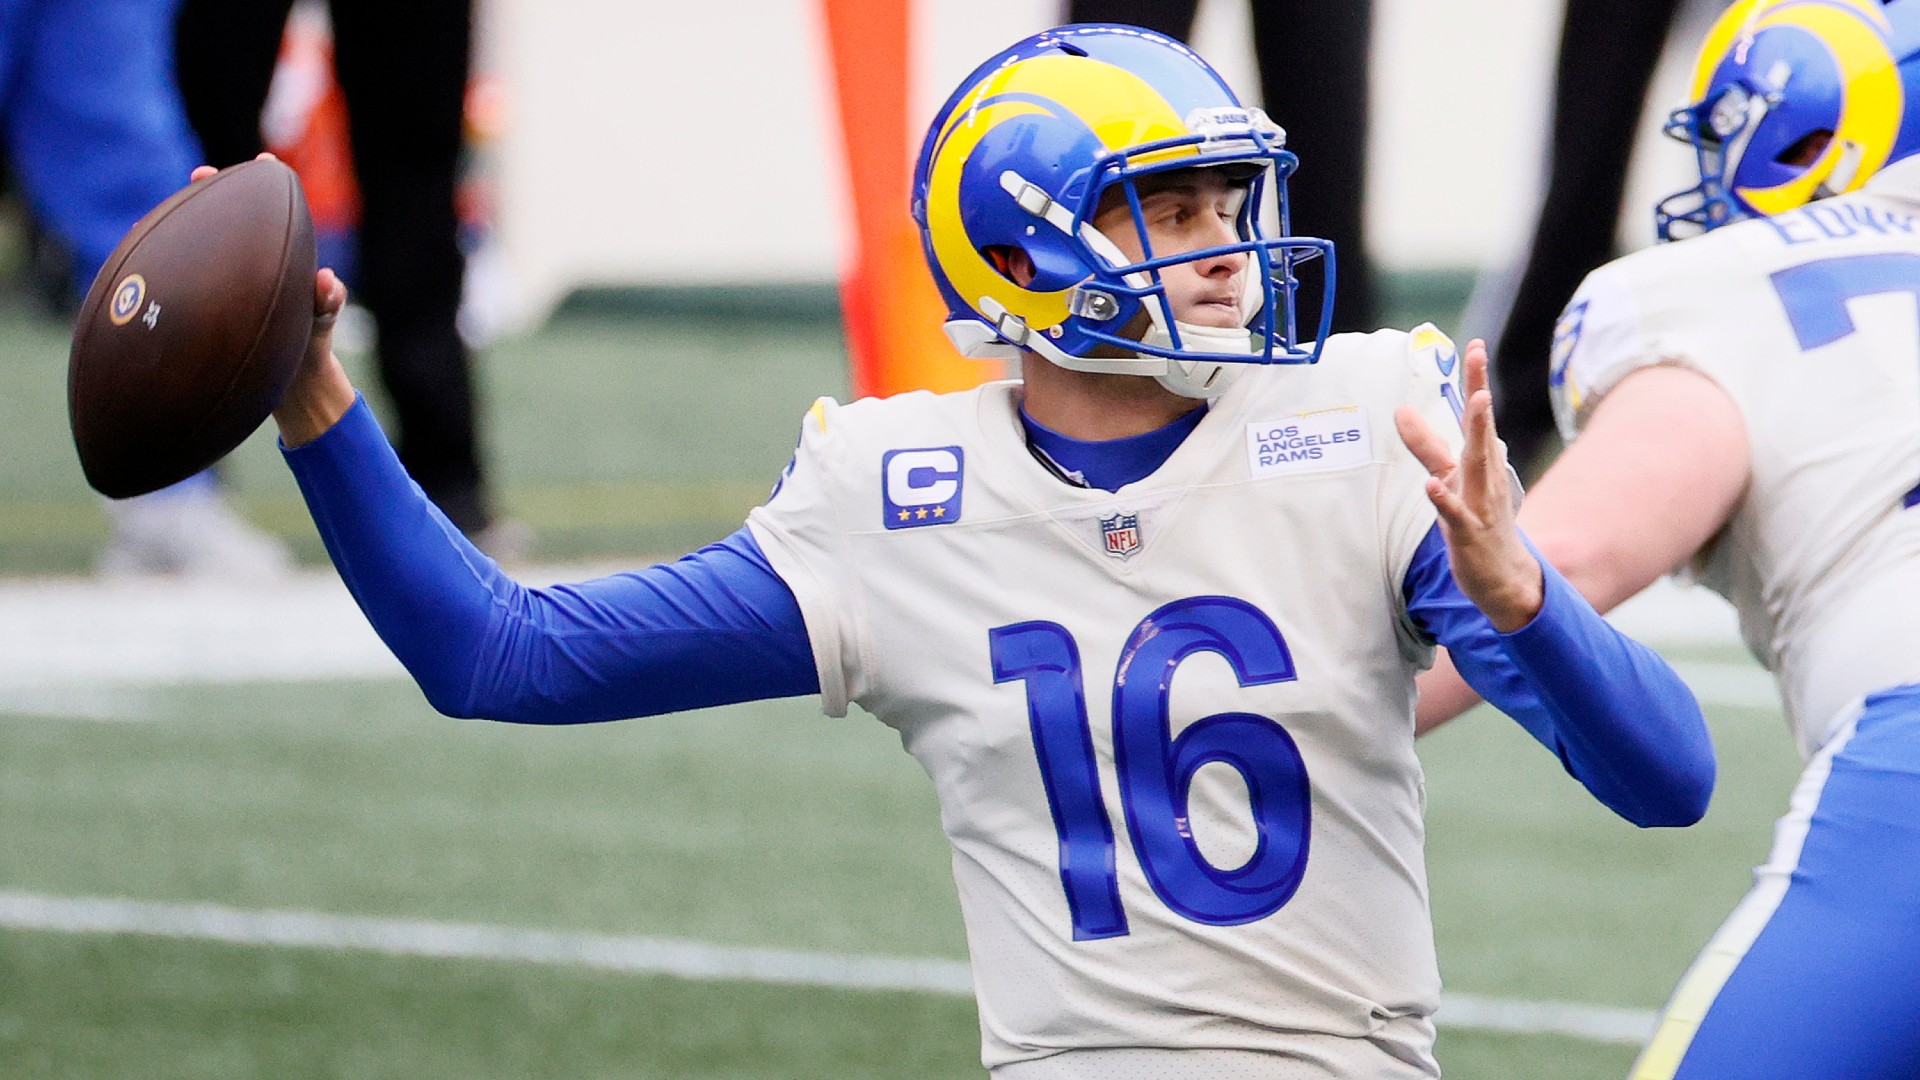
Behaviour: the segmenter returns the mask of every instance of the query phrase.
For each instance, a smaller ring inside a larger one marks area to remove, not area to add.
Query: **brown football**
[[[287,390],[302,358],[312,326],[316,253],[312,220],[299,180],[285,163],[264,158],[225,169],[173,194],[134,225],[97,274],[75,323],[69,365],[69,415],[85,478],[100,493],[117,499],[144,494],[183,480],[212,465],[256,430]]]

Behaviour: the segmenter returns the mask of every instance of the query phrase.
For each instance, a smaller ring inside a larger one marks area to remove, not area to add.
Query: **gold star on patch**
[[[899,510],[898,521],[905,522],[911,519],[911,511],[905,509]]]
[[[945,506],[940,506],[933,509],[933,516],[935,519],[944,517],[945,511]]]
[[[915,518],[922,520],[927,519],[929,511],[925,507],[918,509],[915,513]]]

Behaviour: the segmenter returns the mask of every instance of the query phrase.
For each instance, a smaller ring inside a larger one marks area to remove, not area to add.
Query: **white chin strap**
[[[1161,386],[1179,396],[1198,399],[1210,399],[1224,392],[1240,375],[1247,364],[1219,361],[1190,361],[1166,359],[1164,371],[1155,377]],[[1194,351],[1248,355],[1253,351],[1252,332],[1244,328],[1219,328],[1176,322],[1182,348]],[[1172,340],[1156,317],[1154,326],[1144,335],[1143,344],[1163,348],[1172,348]]]

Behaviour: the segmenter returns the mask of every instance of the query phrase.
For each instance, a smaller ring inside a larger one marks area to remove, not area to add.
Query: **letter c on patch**
[[[963,452],[960,446],[888,450],[882,462],[883,508],[885,527],[892,529],[951,523],[959,518],[963,479]]]
[[[961,474],[959,454],[953,448],[898,451],[886,463],[886,489],[889,497],[896,505],[909,506],[930,505],[948,502],[957,491]]]

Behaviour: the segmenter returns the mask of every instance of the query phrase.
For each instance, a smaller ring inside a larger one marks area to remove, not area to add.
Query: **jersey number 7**
[[[1881,253],[1818,260],[1773,273],[1770,279],[1803,352],[1832,344],[1853,334],[1856,328],[1846,302],[1876,294],[1905,293],[1920,303],[1920,255],[1905,253]],[[1913,488],[1902,501],[1907,508],[1920,503],[1920,486]]]
[[[1226,597],[1206,596],[1166,603],[1135,627],[1119,657],[1113,685],[1113,757],[1128,833],[1150,885],[1163,903],[1186,919],[1210,925],[1237,925],[1264,918],[1288,902],[1303,878],[1308,854],[1311,804],[1306,766],[1291,736],[1272,719],[1238,711],[1203,716],[1173,737],[1169,717],[1169,696],[1175,668],[1192,653],[1209,650],[1225,658],[1243,688],[1294,680],[1291,654],[1274,623],[1248,602]],[[1032,737],[1060,847],[1059,862],[1076,941],[1127,935],[1127,918],[1120,901],[1114,836],[1105,804],[1086,711],[1081,659],[1073,635],[1059,624],[1035,621],[994,628],[988,633],[995,682],[1024,681]],[[1215,761],[1233,767],[1245,779],[1258,838],[1253,855],[1239,867],[1222,869],[1210,864],[1194,840],[1187,808],[1192,781],[1199,768]]]

